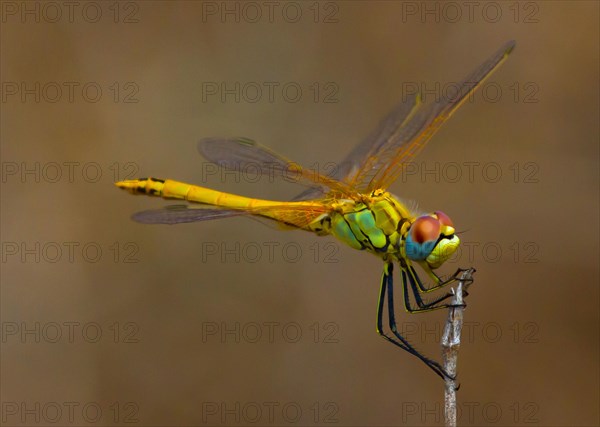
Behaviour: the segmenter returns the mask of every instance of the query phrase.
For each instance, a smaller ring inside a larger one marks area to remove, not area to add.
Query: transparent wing
[[[174,205],[160,209],[148,210],[135,213],[131,218],[137,222],[147,224],[174,224],[204,221],[243,215],[244,211],[238,211],[225,209],[211,208],[188,208],[187,205]]]
[[[504,61],[515,46],[515,41],[508,41],[498,51],[483,63],[473,72],[458,84],[456,92],[453,96],[443,97],[436,102],[414,110],[400,126],[389,132],[384,141],[378,143],[375,149],[361,166],[352,179],[352,185],[362,191],[371,191],[378,188],[387,188],[400,175],[403,165],[412,159],[418,153],[441,126],[464,102],[499,65]]]
[[[376,129],[372,132],[353,149],[337,166],[329,176],[337,180],[347,182],[352,182],[355,176],[363,167],[366,161],[372,157],[376,157],[378,152],[391,137],[396,130],[415,115],[421,105],[421,97],[418,95],[413,95],[395,106],[393,110],[380,122]],[[309,188],[304,191],[294,198],[294,200],[304,200],[319,197],[322,193],[321,188]]]
[[[305,204],[301,206],[284,204],[274,206],[239,210],[225,209],[209,207],[190,207],[187,205],[177,205],[167,206],[166,208],[142,211],[135,214],[131,217],[134,221],[146,224],[174,224],[196,222],[248,215],[257,216],[279,222],[286,225],[297,227],[304,227],[320,216],[331,211],[326,203],[316,202],[315,203]]]
[[[276,177],[281,177],[289,181],[302,182],[313,187],[325,187],[343,194],[349,195],[354,193],[350,186],[335,179],[301,167],[298,163],[293,162],[252,140],[245,138],[237,137],[233,138],[205,138],[198,142],[198,150],[207,160],[229,170],[248,173],[254,173]]]
[[[393,110],[383,119],[374,131],[351,151],[341,163],[339,168],[337,168],[335,178],[342,180],[352,181],[356,173],[360,170],[362,165],[371,157],[376,155],[399,127],[406,123],[409,119],[415,115],[421,105],[421,99],[420,95],[412,95],[411,97],[395,106]]]

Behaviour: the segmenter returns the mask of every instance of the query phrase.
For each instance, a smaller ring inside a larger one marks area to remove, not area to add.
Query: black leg
[[[404,297],[404,303],[406,311],[410,313],[415,313],[431,311],[446,308],[453,306],[452,304],[439,304],[443,301],[453,296],[454,295],[450,292],[430,301],[424,302],[419,292],[418,285],[419,279],[411,265],[408,272],[403,267],[402,272],[403,291]],[[410,283],[411,291],[419,308],[413,308],[409,296],[408,283]]]
[[[460,276],[465,270],[460,268],[451,276],[447,279],[443,281],[432,269],[425,265],[422,265],[427,272],[429,276],[433,278],[436,284],[433,286],[428,288],[424,286],[413,266],[409,264],[407,267],[410,271],[411,274],[415,279],[418,287],[422,293],[426,293],[434,291],[458,280]]]
[[[377,331],[383,338],[420,359],[438,375],[443,379],[449,378],[455,379],[444,370],[440,364],[424,356],[415,349],[397,330],[394,311],[393,294],[393,264],[387,262],[384,267],[381,284],[378,304],[377,317]],[[383,331],[383,306],[387,288],[388,294],[388,308],[389,326],[395,337],[391,337]]]

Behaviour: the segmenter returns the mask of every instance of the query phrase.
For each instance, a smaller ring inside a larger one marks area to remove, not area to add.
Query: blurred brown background
[[[436,425],[442,423],[443,383],[418,360],[384,342],[374,331],[381,262],[374,257],[306,233],[280,231],[243,218],[175,226],[146,226],[130,222],[132,212],[167,205],[167,201],[127,195],[111,185],[117,178],[150,176],[177,179],[242,194],[286,200],[302,189],[291,184],[217,175],[196,152],[195,142],[203,136],[236,135],[251,137],[306,165],[324,167],[346,154],[398,100],[422,84],[429,102],[470,71],[508,39],[517,39],[517,49],[486,86],[450,120],[391,190],[403,198],[418,201],[422,210],[444,209],[464,233],[461,257],[443,268],[444,272],[471,265],[478,269],[470,294],[459,364],[461,425],[598,425],[599,419],[598,181],[599,37],[598,2],[455,2],[449,5],[435,2],[118,2],[46,3],[1,2],[2,308],[2,424],[114,425],[318,425],[332,423],[351,426]],[[413,344],[439,359],[437,343],[446,312],[409,316],[398,301],[398,320]]]

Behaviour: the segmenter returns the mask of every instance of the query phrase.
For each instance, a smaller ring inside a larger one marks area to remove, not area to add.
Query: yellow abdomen
[[[323,203],[318,201],[298,202],[284,202],[265,200],[246,197],[172,180],[164,180],[156,178],[141,178],[134,180],[119,181],[115,185],[134,194],[143,194],[171,199],[179,199],[191,202],[214,206],[226,209],[242,211],[255,215],[264,217],[278,221],[286,225],[300,228],[320,233],[309,226],[317,219],[331,210]]]

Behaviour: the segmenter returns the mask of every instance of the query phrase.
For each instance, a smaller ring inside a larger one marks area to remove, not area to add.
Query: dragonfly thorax
[[[369,251],[385,259],[391,259],[398,258],[403,250],[403,243],[411,224],[415,218],[404,205],[387,192],[379,191],[364,197],[359,200],[339,199],[332,204],[332,212],[320,218],[311,225],[311,230],[319,234],[331,234],[344,243],[356,249]]]
[[[431,269],[436,269],[452,256],[460,243],[451,220],[447,215],[439,211],[417,217],[401,202],[388,192],[377,190],[359,200],[342,199],[333,203],[332,212],[321,217],[311,225],[310,229],[318,234],[331,234],[344,243],[356,249],[368,251],[388,261],[407,259],[413,261],[426,263]]]

